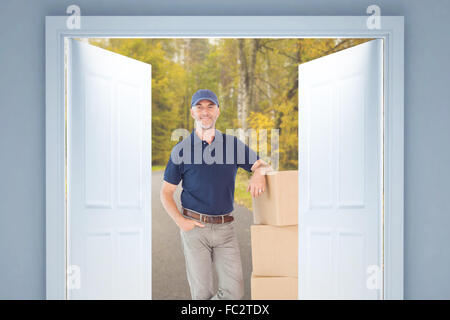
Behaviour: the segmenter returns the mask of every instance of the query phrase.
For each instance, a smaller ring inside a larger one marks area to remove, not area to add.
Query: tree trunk
[[[190,106],[190,101],[189,84],[186,88],[185,101],[188,103],[184,105],[185,109],[185,128],[189,131],[191,131],[191,123],[190,108],[187,107]],[[185,69],[186,70],[190,70],[189,59],[191,40],[192,39],[186,38],[184,41],[182,59],[182,63]]]
[[[251,43],[252,43],[250,58],[250,62],[248,67],[247,78],[248,88],[247,86],[248,92],[248,107],[254,109],[255,97],[255,69],[257,58],[257,53],[259,49],[259,45],[260,39],[252,39]]]
[[[260,47],[260,39],[253,39],[249,41],[251,45],[249,57],[249,61],[247,61],[247,56],[245,48],[246,39],[238,39],[238,52],[239,76],[238,101],[238,117],[240,126],[245,130],[247,129],[247,121],[246,123],[249,108],[253,108],[255,93],[255,70],[257,58],[257,53]]]
[[[239,81],[237,99],[237,112],[238,120],[239,124],[242,129],[246,130],[246,122],[248,110],[248,98],[247,75],[247,61],[245,51],[245,39],[238,39],[238,54],[239,76]]]

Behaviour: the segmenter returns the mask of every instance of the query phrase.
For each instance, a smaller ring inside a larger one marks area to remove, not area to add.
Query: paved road
[[[191,299],[188,282],[187,282],[184,257],[181,246],[181,240],[178,228],[170,217],[165,211],[159,198],[159,193],[163,179],[163,171],[153,171],[152,174],[152,299]],[[236,230],[240,246],[245,285],[245,294],[243,299],[250,299],[250,281],[252,266],[251,257],[250,234],[250,226],[253,222],[252,212],[246,208],[235,204],[233,214],[236,220]],[[175,193],[175,198],[179,209],[180,207],[181,182]]]

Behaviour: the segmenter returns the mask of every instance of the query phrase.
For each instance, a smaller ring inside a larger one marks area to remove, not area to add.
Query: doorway
[[[152,170],[152,189],[149,185],[149,159],[167,159],[158,152],[170,152],[171,147],[163,145],[183,123],[174,123],[181,112],[163,113],[160,100],[154,101],[151,114],[151,65],[82,41],[69,39],[68,88],[67,218],[68,224],[67,261],[70,272],[68,299],[139,298],[149,296],[147,283],[152,279],[152,296],[156,298],[190,298],[185,293],[187,284],[176,230],[158,202],[151,205],[147,195],[151,194],[154,202],[161,187],[160,170]],[[382,135],[377,125],[382,111],[382,40],[350,39],[216,39],[180,39],[200,55],[206,41],[213,43],[214,53],[221,52],[218,43],[228,50],[243,45],[252,46],[246,57],[254,56],[257,48],[285,50],[291,46],[303,47],[296,55],[309,56],[310,60],[299,65],[298,72],[285,88],[278,86],[278,90],[289,93],[298,80],[299,101],[293,100],[290,112],[288,103],[268,109],[254,107],[244,112],[229,108],[234,104],[241,105],[245,101],[226,101],[222,105],[223,119],[219,122],[228,122],[238,115],[253,113],[248,119],[250,124],[267,114],[274,123],[278,120],[283,130],[279,149],[270,151],[281,155],[279,170],[299,169],[301,205],[299,220],[300,239],[299,252],[300,298],[380,298],[381,287],[367,288],[365,270],[370,266],[380,266],[382,262],[380,241],[382,233],[380,154]],[[245,244],[250,242],[251,206],[240,205],[249,195],[239,193],[239,185],[249,181],[239,174],[237,180],[235,217],[239,220],[238,232],[243,253],[247,298],[250,299],[251,251]],[[250,74],[266,78],[252,83],[257,87],[265,83],[266,95],[274,98],[262,98],[249,91],[256,106],[277,102],[275,82],[289,76],[289,58],[277,67],[272,64],[278,58],[275,54],[266,61],[255,61],[256,68],[271,67],[266,73],[244,70],[244,78]],[[293,121],[279,113],[294,114],[297,106],[306,113],[299,120],[304,122],[299,128],[296,115],[293,129],[288,126]],[[332,246],[323,248],[323,240],[315,240],[325,228],[331,231],[326,241]],[[163,128],[169,129],[164,137],[154,137],[149,142],[150,123],[158,136]],[[331,46],[326,55],[315,57],[311,52],[318,48]],[[210,65],[207,75],[219,73],[205,56],[200,64]],[[304,155],[304,159],[299,162],[297,157],[287,156],[290,147]],[[118,43],[128,40],[122,39],[108,45],[102,40],[103,46],[120,52]],[[298,132],[304,137],[291,146],[286,143]],[[192,53],[185,48],[175,57],[184,56],[187,61]],[[330,206],[336,189],[340,196],[338,205]],[[329,205],[318,204],[317,196],[325,196]],[[345,173],[346,177],[333,184],[337,175]],[[165,114],[164,126],[155,121]],[[130,39],[129,43],[146,44],[138,39]],[[342,208],[353,209],[349,214],[341,214]],[[246,52],[239,51],[238,59],[245,59]],[[165,164],[152,160],[152,167]],[[153,261],[147,252],[156,251]],[[317,206],[320,210],[320,218],[315,218]],[[181,95],[178,99],[185,102],[189,98]],[[232,55],[223,58],[222,67]],[[164,72],[162,66],[155,65],[155,69]],[[341,204],[343,197],[352,203]],[[344,285],[337,282],[346,276]],[[267,54],[267,50],[260,50],[259,55]],[[344,238],[343,233],[357,236]],[[371,207],[366,206],[365,199],[369,199]],[[258,131],[258,122],[251,127]],[[365,213],[356,214],[356,207]],[[314,291],[319,282],[321,290]],[[297,69],[293,60],[291,69]],[[149,151],[150,144],[157,148]],[[322,257],[328,250],[331,255]],[[169,83],[165,90],[171,92]],[[268,149],[260,144],[258,149]],[[198,69],[195,75],[201,77]]]
[[[344,185],[342,189],[341,190],[341,195],[344,195],[344,197],[338,198],[345,200],[342,205],[347,206],[357,206],[361,204],[355,203],[358,201],[352,203],[353,200],[358,200],[357,193],[355,197],[355,190],[352,190],[348,188],[349,187]],[[90,206],[92,207],[96,207],[107,206],[107,202],[106,201],[100,202],[102,201],[91,201]],[[123,207],[131,206],[136,203],[129,199],[132,199],[132,197],[129,197],[124,203]],[[104,172],[108,171],[99,164],[97,164],[92,168],[98,168],[96,169],[104,170]],[[327,242],[323,240],[319,240],[321,241],[316,242],[316,244],[321,245],[322,245]],[[354,177],[351,179],[354,179],[358,184],[360,181],[359,177]],[[100,128],[95,128],[95,126],[90,126],[92,127],[92,131],[95,131]],[[101,234],[106,237],[108,236],[106,232],[101,233],[101,232],[98,234]],[[380,122],[384,124],[385,119],[379,119]],[[341,238],[343,242],[350,238],[346,237],[348,238]],[[102,87],[101,81],[97,81],[99,82],[99,87]],[[360,243],[356,245],[362,247],[361,242],[358,242]],[[103,199],[107,199],[105,195],[103,195]],[[76,268],[72,268],[71,271],[77,270],[76,269]],[[49,253],[54,252],[51,250],[49,250]],[[135,119],[140,117],[136,115]],[[70,235],[70,232],[67,232],[67,235]],[[384,252],[380,253],[383,255],[386,253]],[[96,252],[99,250],[95,250],[92,252]],[[354,128],[352,129],[357,130],[358,128]],[[132,243],[133,242],[129,242],[130,246]],[[96,246],[92,246],[93,249]],[[127,250],[123,250],[124,253]],[[384,157],[384,154],[381,156]],[[355,162],[358,164],[358,161]],[[96,172],[95,170],[92,172]],[[125,233],[128,231],[124,231]],[[351,232],[348,234],[352,234]],[[376,266],[376,262],[374,265]],[[86,190],[85,188],[84,193]],[[359,128],[360,129],[362,130],[363,129]],[[87,141],[88,143],[90,142],[88,141]],[[317,168],[314,169],[317,170]],[[345,172],[345,171],[346,170],[342,171]],[[342,204],[342,203],[340,204],[341,206]],[[48,229],[51,230],[51,228]],[[391,180],[390,183],[392,182]],[[301,247],[301,242],[300,245]],[[73,282],[68,282],[71,283]]]

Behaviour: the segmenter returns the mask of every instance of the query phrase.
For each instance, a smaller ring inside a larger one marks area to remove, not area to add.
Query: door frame
[[[369,20],[374,16],[202,16],[202,22],[208,25],[207,30],[191,24],[195,16],[79,16],[79,29],[68,29],[68,20],[74,16],[46,16],[45,22],[46,28],[46,153],[46,299],[66,299],[66,243],[67,239],[65,185],[65,96],[64,43],[65,38],[87,37],[106,38],[207,38],[211,37],[246,38],[376,38],[384,39],[383,120],[384,144],[383,151],[384,206],[383,211],[383,295],[384,299],[404,299],[404,293],[404,138],[404,16],[379,16],[379,28],[369,29]]]

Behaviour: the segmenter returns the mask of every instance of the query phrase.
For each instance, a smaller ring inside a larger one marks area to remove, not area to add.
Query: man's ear
[[[195,118],[193,113],[192,106],[190,110],[191,117],[195,120]]]

